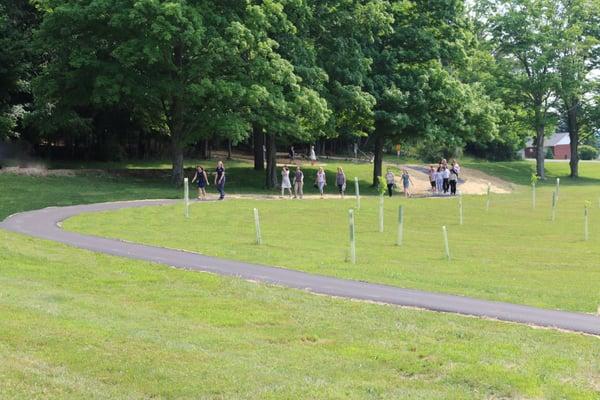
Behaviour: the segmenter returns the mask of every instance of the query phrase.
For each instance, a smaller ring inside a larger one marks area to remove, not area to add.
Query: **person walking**
[[[436,171],[433,165],[430,165],[428,173],[429,178],[431,187],[432,194],[436,192]]]
[[[440,164],[437,169],[435,176],[436,188],[436,193],[441,194],[443,190],[443,178],[442,165]]]
[[[292,195],[292,188],[290,179],[289,174],[290,172],[286,164],[284,166],[281,173],[282,178],[281,189],[281,197],[283,197],[286,189],[289,191],[289,196],[291,199]]]
[[[453,167],[450,171],[449,179],[450,193],[452,195],[456,195],[457,184],[458,178],[458,174],[457,172]]]
[[[225,196],[224,188],[225,184],[225,170],[224,165],[222,161],[218,161],[217,167],[216,170],[215,180],[214,182],[216,187],[219,192],[219,200],[223,200]]]
[[[295,159],[295,150],[293,145],[289,147],[288,155],[289,159],[293,162]]]
[[[449,182],[450,172],[447,166],[448,165],[444,166],[442,170],[443,182],[443,193],[446,194],[448,193],[449,187]]]
[[[205,200],[206,198],[206,193],[205,189],[208,184],[208,178],[206,172],[201,165],[196,166],[196,171],[192,181],[193,184],[197,180],[198,194],[198,199]]]
[[[302,171],[301,170],[300,166],[297,166],[295,173],[294,188],[294,198],[298,198],[302,199],[303,197],[303,187],[304,181],[303,183],[304,176]]]
[[[385,177],[387,185],[387,189],[389,197],[392,197],[393,193],[393,189],[395,185],[395,177],[391,169],[388,169]]]
[[[314,145],[311,145],[310,148],[310,152],[309,156],[311,163],[311,165],[314,165],[317,159],[314,147]]]
[[[344,172],[342,168],[338,166],[337,171],[336,178],[336,182],[341,198],[344,199],[344,196],[346,188],[346,177]]]
[[[324,171],[322,167],[320,167],[317,173],[316,178],[316,184],[319,190],[320,196],[322,200],[324,197],[324,188],[326,184],[326,176]]]
[[[403,187],[405,197],[409,197],[411,196],[410,189],[410,185],[414,186],[414,184],[411,177],[406,169],[404,169],[402,173],[402,177]]]

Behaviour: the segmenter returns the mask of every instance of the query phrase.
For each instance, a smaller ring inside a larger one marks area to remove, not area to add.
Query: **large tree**
[[[513,100],[520,104],[525,112],[522,116],[534,133],[534,143],[536,147],[536,170],[538,177],[545,179],[544,162],[545,157],[544,144],[548,126],[552,124],[555,118],[552,107],[555,105],[557,81],[556,62],[557,57],[555,21],[556,15],[556,2],[552,0],[492,0],[480,3],[482,10],[481,14],[485,19],[485,24],[488,28],[486,35],[492,44],[493,52],[505,76],[505,89],[511,91]]]
[[[230,44],[224,39],[220,28],[229,22],[218,15],[218,7],[210,1],[189,1],[168,2],[148,0],[86,0],[78,2],[48,0],[40,2],[47,11],[37,36],[37,45],[47,54],[48,62],[43,74],[36,81],[37,94],[49,107],[55,116],[75,110],[118,104],[125,105],[142,120],[147,121],[151,128],[165,132],[170,137],[173,181],[180,184],[183,176],[183,158],[185,146],[195,140],[207,126],[216,121],[224,122],[236,132],[246,132],[247,126],[237,111],[237,95],[243,92],[226,60]],[[217,2],[220,7],[227,6]]]
[[[578,148],[580,141],[580,131],[582,124],[584,103],[587,101],[586,96],[593,88],[591,71],[599,66],[600,58],[600,2],[596,0],[558,0],[557,16],[555,24],[558,61],[557,66],[559,76],[557,93],[561,101],[561,108],[566,120],[571,142],[570,169],[570,175],[573,179],[579,176],[578,167],[579,159]]]

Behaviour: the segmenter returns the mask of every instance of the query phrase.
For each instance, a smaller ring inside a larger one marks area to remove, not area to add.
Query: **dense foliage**
[[[334,150],[351,148],[354,142],[374,154],[373,185],[381,174],[383,154],[398,142],[428,156],[456,153],[464,148],[487,159],[509,159],[532,135],[538,148],[538,174],[543,177],[543,141],[560,119],[566,122],[573,144],[572,176],[577,176],[577,144],[593,136],[598,128],[597,93],[593,72],[599,63],[600,0],[489,0],[472,3],[456,0],[431,1],[423,0],[80,0],[1,0],[0,15],[0,137],[29,142],[37,151],[65,149],[62,155],[102,159],[151,156],[167,149],[173,163],[173,181],[181,182],[184,154],[198,151],[207,156],[211,143],[253,148],[256,169],[263,169],[266,154],[266,187],[277,186],[275,155],[278,146],[318,144],[317,151],[323,153],[328,142]]]

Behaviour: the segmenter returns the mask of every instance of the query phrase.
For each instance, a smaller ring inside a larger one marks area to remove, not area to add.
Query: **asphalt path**
[[[428,310],[488,318],[595,335],[600,335],[600,316],[589,314],[552,310],[502,302],[489,301],[468,297],[423,291],[324,276],[298,271],[211,257],[195,253],[139,244],[65,231],[60,226],[61,221],[79,214],[114,210],[136,207],[167,205],[182,201],[172,200],[145,200],[136,201],[104,203],[63,207],[53,207],[20,213],[10,216],[0,224],[0,228],[10,231],[66,244],[75,247],[106,254],[168,265],[178,268],[201,271],[302,290],[325,295],[419,308]]]

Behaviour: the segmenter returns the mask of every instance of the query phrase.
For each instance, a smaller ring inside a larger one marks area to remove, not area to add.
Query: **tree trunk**
[[[184,160],[183,151],[183,145],[173,136],[171,146],[172,168],[172,174],[171,178],[173,183],[177,186],[179,186],[182,184],[184,176],[183,165],[183,158]]]
[[[373,177],[373,187],[379,186],[379,179],[382,175],[383,153],[383,146],[384,142],[382,132],[375,132],[374,154]]]
[[[264,135],[261,127],[257,125],[253,125],[253,140],[254,148],[253,146],[254,154],[254,169],[260,171],[264,170],[264,158],[263,145],[265,144]]]
[[[543,180],[545,179],[544,167],[545,155],[544,149],[545,129],[544,125],[538,125],[536,128],[536,173],[539,178]]]
[[[275,134],[266,134],[267,160],[267,165],[265,187],[271,189],[276,188],[278,185],[276,163],[276,151]]]
[[[570,178],[578,178],[578,171],[579,159],[578,150],[579,140],[579,136],[578,113],[579,103],[578,99],[574,99],[574,101],[570,104],[566,104],[567,108],[567,119],[570,141]]]

